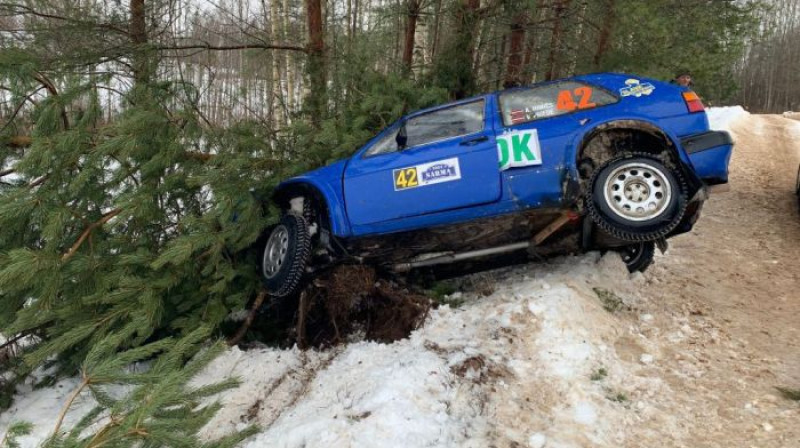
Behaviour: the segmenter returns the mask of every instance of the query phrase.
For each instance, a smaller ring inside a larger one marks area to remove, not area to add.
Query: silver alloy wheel
[[[627,220],[634,221],[646,221],[660,216],[669,206],[672,196],[672,190],[665,174],[660,170],[652,166],[638,162],[632,162],[617,167],[607,178],[604,190],[604,199],[614,213]]]
[[[289,243],[289,233],[287,227],[281,224],[274,229],[265,247],[262,264],[263,274],[266,278],[272,278],[277,274],[285,261]]]

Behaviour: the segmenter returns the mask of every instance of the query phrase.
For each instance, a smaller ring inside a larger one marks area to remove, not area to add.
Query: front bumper
[[[728,180],[728,167],[733,148],[733,141],[729,133],[725,131],[709,131],[681,138],[681,144],[691,160],[695,173],[707,185],[727,184]]]

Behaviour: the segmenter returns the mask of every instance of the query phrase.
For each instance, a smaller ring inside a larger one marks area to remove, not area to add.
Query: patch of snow
[[[529,448],[544,448],[546,444],[547,440],[546,436],[541,433],[536,433],[531,435],[528,441]]]
[[[445,306],[432,310],[426,324],[407,339],[390,344],[357,342],[327,351],[264,348],[244,351],[231,347],[192,382],[194,387],[236,377],[242,381],[240,387],[222,393],[218,398],[223,407],[201,433],[202,438],[209,441],[256,424],[264,430],[243,443],[244,447],[396,447],[419,446],[442,447],[529,446],[534,447],[629,446],[631,433],[647,421],[679,438],[682,430],[677,416],[667,415],[651,405],[624,406],[608,398],[611,393],[623,393],[637,403],[647,402],[654,396],[671,396],[668,385],[647,373],[639,358],[643,352],[657,353],[633,326],[604,310],[593,288],[598,287],[615,291],[630,307],[642,302],[636,277],[630,276],[618,256],[593,253],[493,271],[496,289],[488,298],[472,292],[461,293],[464,305],[456,308]],[[38,431],[27,440],[44,440],[71,387],[65,384],[63,388],[24,392],[18,399],[14,409],[0,417],[0,429],[12,420],[33,420]],[[590,378],[601,366],[607,373],[601,382]],[[69,414],[66,428],[82,414],[80,408]]]
[[[11,424],[23,421],[33,424],[32,434],[18,438],[21,448],[35,448],[51,436],[59,413],[70,395],[79,385],[80,381],[77,377],[60,380],[55,385],[45,388],[35,389],[32,384],[40,379],[38,375],[34,374],[33,377],[17,388],[17,395],[11,407],[0,415],[0,437],[6,433]],[[97,404],[88,391],[83,391],[76,399],[65,418],[63,428],[68,428],[75,424]]]
[[[706,108],[706,112],[709,122],[710,129],[715,130],[730,130],[734,122],[750,115],[743,107],[737,106],[713,107]]]

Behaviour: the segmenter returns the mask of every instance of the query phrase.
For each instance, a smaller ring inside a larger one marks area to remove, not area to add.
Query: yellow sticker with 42
[[[419,186],[418,172],[416,167],[411,167],[407,168],[397,169],[393,170],[394,184],[394,190],[400,190]]]

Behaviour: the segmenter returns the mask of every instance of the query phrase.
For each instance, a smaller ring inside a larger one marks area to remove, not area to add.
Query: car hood
[[[344,174],[344,170],[347,164],[347,160],[339,160],[329,165],[307,172],[284,181],[284,183],[292,183],[300,181],[307,181],[322,182],[328,184],[340,184]]]

